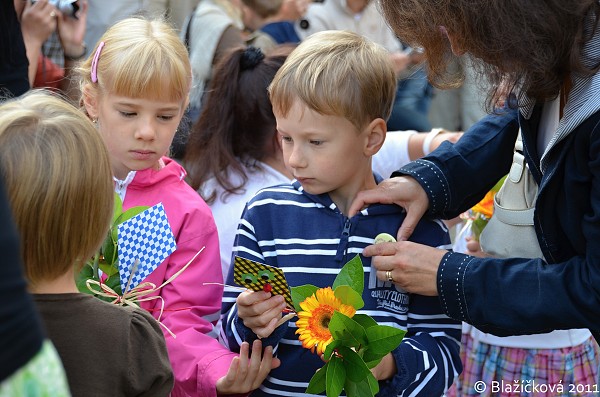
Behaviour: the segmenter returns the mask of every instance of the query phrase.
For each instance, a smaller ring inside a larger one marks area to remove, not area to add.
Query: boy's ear
[[[364,154],[367,156],[372,156],[378,152],[381,148],[385,140],[386,135],[387,131],[387,126],[385,120],[378,118],[369,123],[366,129],[367,131],[366,144],[364,150]]]
[[[90,117],[93,120],[98,118],[99,111],[98,110],[98,103],[99,103],[97,91],[88,85],[83,86],[83,104],[85,108],[87,113]]]

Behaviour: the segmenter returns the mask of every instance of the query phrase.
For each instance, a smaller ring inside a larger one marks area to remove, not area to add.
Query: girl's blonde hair
[[[125,97],[172,101],[187,101],[191,82],[191,69],[187,50],[173,28],[163,20],[150,20],[140,17],[132,17],[120,21],[109,28],[101,38],[90,55],[80,66],[77,71],[81,80],[82,92],[85,87],[93,87],[104,93],[110,93]],[[92,72],[97,76],[97,81],[92,80]],[[102,45],[100,52],[97,48]],[[93,65],[96,57],[97,64]]]
[[[14,218],[20,233],[22,255],[26,276],[31,283],[46,280],[53,280],[66,273],[75,265],[80,266],[98,248],[107,232],[113,209],[114,197],[109,157],[100,134],[82,112],[63,100],[50,93],[42,91],[31,91],[23,96],[0,105],[0,168],[6,187]]]
[[[345,117],[359,130],[376,118],[389,119],[396,91],[396,77],[387,51],[377,44],[355,33],[348,31],[324,31],[308,36],[291,54],[275,76],[269,88],[269,92],[274,111],[285,116],[297,98],[311,109],[321,114]]]

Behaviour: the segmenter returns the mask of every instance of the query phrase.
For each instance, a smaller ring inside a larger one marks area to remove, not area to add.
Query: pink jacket
[[[185,171],[177,162],[164,157],[165,167],[157,171],[150,169],[136,172],[134,179],[127,187],[123,209],[141,205],[152,206],[162,201],[178,247],[167,259],[144,280],[160,285],[180,269],[205,245],[204,250],[186,270],[157,293],[164,299],[164,310],[161,321],[176,335],[176,339],[163,329],[175,378],[175,385],[171,396],[216,396],[216,381],[227,373],[232,359],[236,356],[218,342],[214,326],[219,318],[223,288],[216,285],[204,286],[205,281],[223,283],[220,262],[219,243],[216,226],[210,209],[197,193],[184,181]],[[160,299],[141,303],[142,307],[149,310],[157,319],[160,313]]]

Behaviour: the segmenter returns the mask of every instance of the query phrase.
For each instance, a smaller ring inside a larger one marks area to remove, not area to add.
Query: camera
[[[77,18],[76,14],[80,7],[79,8],[78,0],[49,0],[49,3],[55,7],[63,14],[69,16],[73,18]],[[36,0],[32,0],[32,4],[36,2]]]

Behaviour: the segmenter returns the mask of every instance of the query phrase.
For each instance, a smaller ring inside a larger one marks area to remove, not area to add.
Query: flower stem
[[[100,253],[101,252],[97,251],[94,256],[93,267],[92,265],[93,271],[93,278],[97,280],[99,280],[99,274],[98,270],[99,266],[99,261]]]

